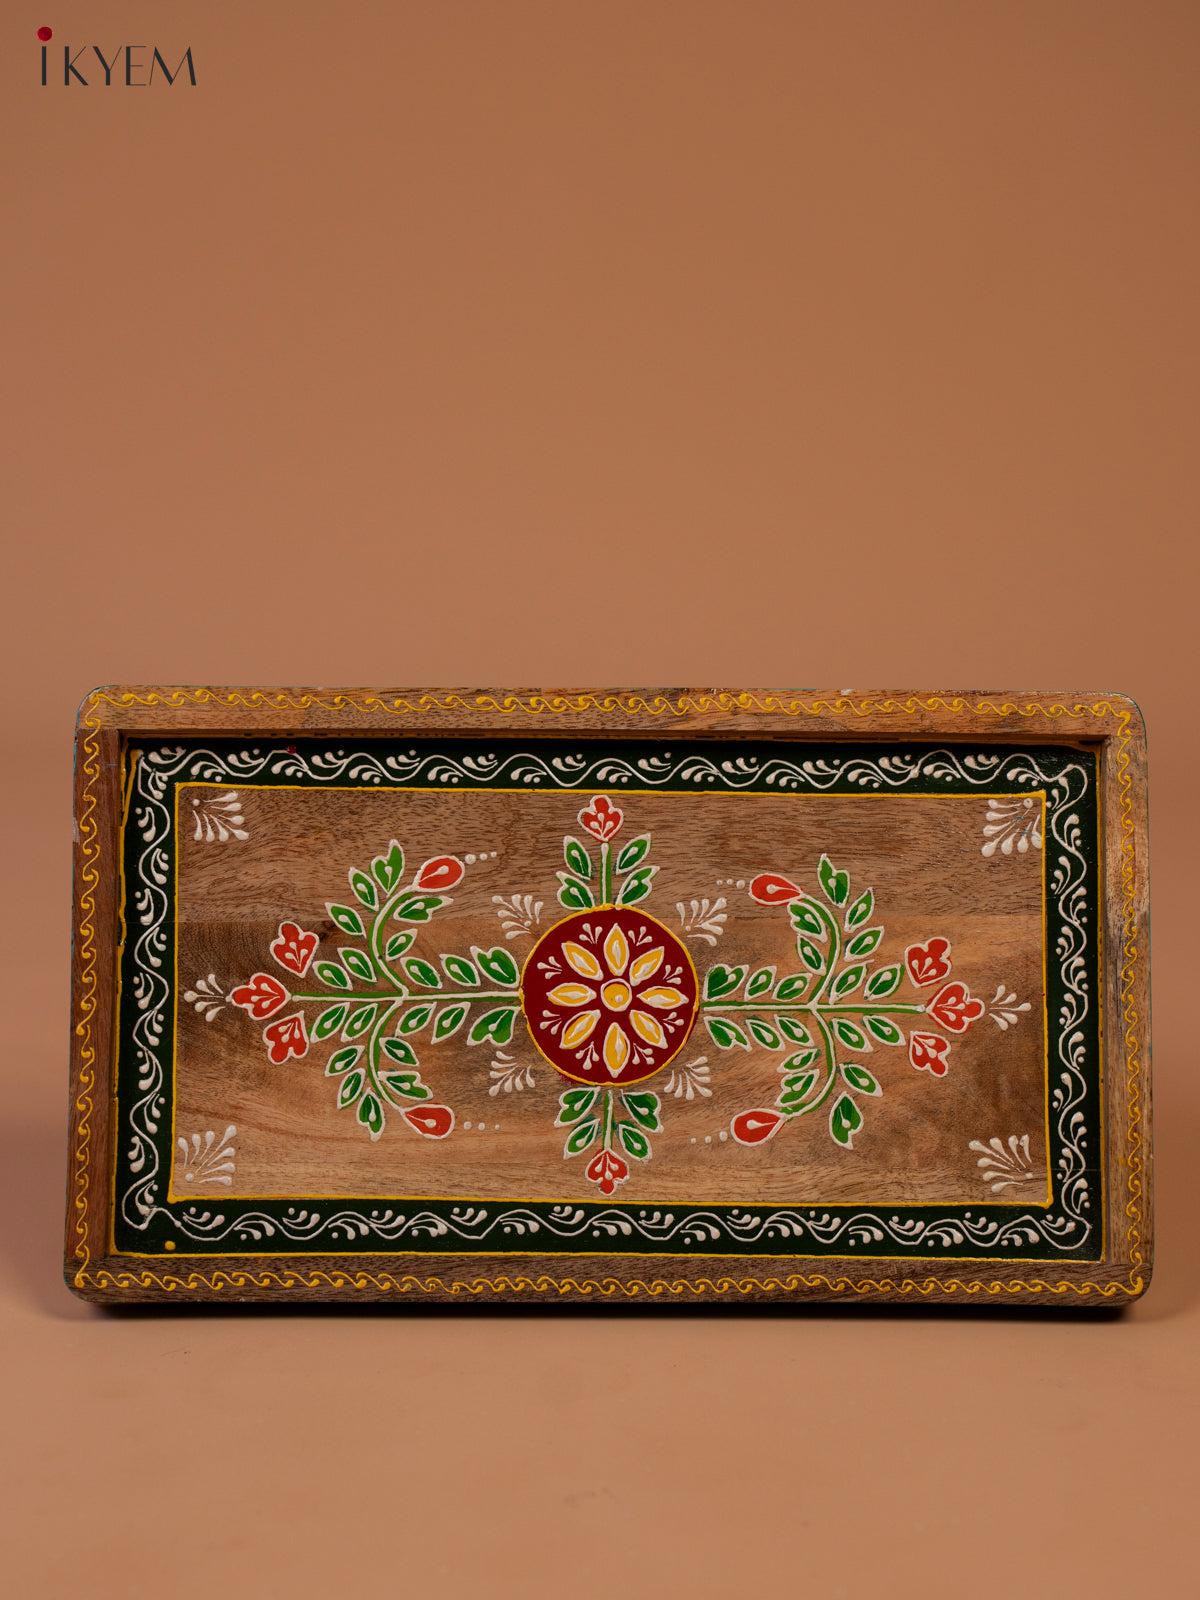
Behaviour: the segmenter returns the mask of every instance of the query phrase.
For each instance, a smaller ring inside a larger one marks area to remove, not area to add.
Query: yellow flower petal
[[[660,986],[640,992],[637,997],[640,1003],[659,1009],[670,1009],[684,1003],[687,997],[678,989],[666,986]]]
[[[619,925],[615,922],[604,944],[604,953],[609,969],[613,975],[619,975],[624,972],[629,956],[629,945]]]
[[[595,956],[575,942],[568,941],[563,944],[563,953],[572,968],[581,975],[594,980],[602,976],[602,969]]]
[[[640,1010],[632,1010],[629,1019],[634,1030],[646,1043],[659,1048],[664,1047],[667,1041],[663,1030],[655,1018]]]
[[[632,985],[636,986],[650,978],[658,969],[664,958],[664,947],[660,946],[640,956],[633,962],[629,972],[629,980]]]
[[[614,1022],[609,1027],[605,1036],[603,1048],[603,1056],[605,1064],[612,1077],[618,1077],[628,1060],[630,1053],[630,1043],[623,1029]]]
[[[561,1042],[564,1049],[571,1049],[585,1041],[594,1029],[600,1014],[598,1010],[592,1010],[580,1014],[571,1020],[564,1029]]]
[[[551,1003],[561,1007],[576,1009],[595,997],[595,991],[582,984],[568,982],[558,986],[548,994],[548,998]]]

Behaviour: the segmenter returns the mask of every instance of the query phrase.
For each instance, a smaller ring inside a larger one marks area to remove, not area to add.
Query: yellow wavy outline
[[[1132,1001],[1138,960],[1132,783],[1129,771],[1132,713],[1103,700],[1075,705],[976,701],[939,695],[855,702],[845,695],[831,701],[725,692],[649,700],[638,694],[508,697],[421,696],[416,706],[404,698],[303,695],[297,699],[280,692],[181,688],[142,695],[95,690],[81,709],[84,784],[78,828],[82,862],[80,870],[80,1015],[74,1031],[82,1041],[74,1172],[76,1288],[219,1292],[225,1288],[320,1288],[478,1295],[503,1291],[635,1297],[796,1291],[803,1288],[858,1294],[1064,1294],[1135,1297],[1143,1291],[1141,1239],[1142,1186],[1139,1017]],[[87,1219],[95,1060],[91,1021],[96,1008],[95,888],[99,882],[100,846],[94,819],[101,703],[114,706],[212,704],[258,708],[382,711],[397,715],[421,711],[488,710],[502,714],[553,715],[591,710],[685,717],[690,712],[739,710],[795,716],[896,715],[941,710],[954,714],[1115,718],[1121,831],[1122,961],[1119,980],[1125,1035],[1128,1120],[1127,1240],[1131,1256],[1128,1281],[1103,1284],[1045,1280],[861,1279],[802,1274],[762,1278],[599,1279],[507,1277],[452,1280],[366,1273],[217,1271],[182,1276],[88,1268]]]

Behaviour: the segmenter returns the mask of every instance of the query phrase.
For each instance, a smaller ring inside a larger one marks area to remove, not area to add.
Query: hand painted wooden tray
[[[74,1042],[67,1281],[88,1299],[483,1300],[695,1303],[820,1299],[1121,1304],[1145,1289],[1150,1259],[1144,732],[1137,708],[1121,695],[966,693],[371,691],[99,689],[82,706],[77,741]]]

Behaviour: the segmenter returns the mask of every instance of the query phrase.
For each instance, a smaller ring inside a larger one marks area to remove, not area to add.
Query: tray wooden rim
[[[70,1159],[65,1278],[81,1298],[109,1303],[192,1300],[393,1300],[406,1303],[494,1300],[597,1304],[871,1300],[1076,1305],[1125,1305],[1146,1291],[1152,1270],[1146,733],[1140,710],[1129,696],[1110,692],[449,688],[362,689],[151,686],[104,686],[87,695],[79,710],[76,739]],[[205,1266],[156,1271],[108,1252],[108,1171],[111,1131],[113,1024],[111,973],[116,949],[115,873],[105,873],[119,834],[121,745],[127,736],[436,732],[465,735],[495,733],[660,735],[665,723],[676,738],[890,739],[932,736],[1014,742],[1085,743],[1098,750],[1103,849],[1103,986],[1110,1003],[1102,1044],[1106,1186],[1105,1255],[1099,1262],[1057,1263],[1044,1275],[963,1272],[963,1261],[913,1258],[896,1275],[864,1276],[861,1261],[811,1258],[780,1258],[771,1271],[721,1271],[685,1257],[608,1256],[604,1272],[593,1275],[575,1258],[545,1254],[537,1272],[521,1272],[505,1257],[423,1257],[418,1271],[399,1271],[392,1256],[306,1257],[300,1266],[281,1259],[207,1258]],[[650,1259],[671,1267],[659,1276]]]

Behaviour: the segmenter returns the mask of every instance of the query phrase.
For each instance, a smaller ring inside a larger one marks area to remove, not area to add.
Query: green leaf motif
[[[846,931],[850,932],[868,920],[874,908],[874,899],[873,892],[869,887],[850,907],[845,916],[844,925]]]
[[[337,903],[327,903],[327,909],[333,921],[343,931],[353,936],[364,937],[366,932],[364,924],[357,910]]]
[[[847,1148],[852,1148],[853,1136],[863,1125],[863,1115],[849,1094],[842,1094],[833,1105],[830,1115],[829,1126],[831,1135],[836,1142]]]
[[[560,1111],[556,1122],[556,1126],[567,1126],[578,1121],[588,1113],[596,1103],[600,1093],[599,1089],[577,1088],[564,1092],[560,1097]]]
[[[324,1010],[318,1017],[313,1025],[312,1034],[314,1041],[324,1040],[339,1031],[345,1020],[349,1008],[343,1003]]]
[[[877,1000],[886,998],[894,993],[902,981],[902,968],[898,965],[878,969],[867,982],[864,993],[868,1000]]]
[[[570,1156],[582,1153],[595,1141],[601,1126],[598,1118],[580,1122],[569,1134],[564,1145],[564,1156]]]
[[[329,1057],[324,1074],[332,1077],[342,1074],[355,1064],[362,1052],[362,1046],[351,1046],[337,1051]]]
[[[759,1018],[749,1018],[748,1023],[748,1028],[755,1039],[766,1048],[774,1050],[783,1048],[780,1038],[773,1028]]]
[[[359,900],[369,909],[373,910],[377,909],[379,901],[376,887],[372,880],[367,874],[356,868],[350,868],[348,875],[349,881]]]
[[[849,894],[850,882],[848,873],[836,870],[827,855],[822,855],[818,867],[818,878],[827,897],[837,907],[845,904]]]
[[[799,1021],[788,1015],[776,1015],[773,1020],[776,1026],[785,1037],[793,1042],[803,1045],[809,1045],[813,1043],[812,1036],[807,1027]]]
[[[314,964],[313,971],[323,983],[332,988],[348,991],[352,986],[351,978],[342,965],[332,961],[319,961]]]
[[[467,1016],[471,1006],[467,1003],[454,1005],[444,1008],[439,1014],[432,1033],[432,1041],[437,1044],[450,1037],[460,1027]]]
[[[647,834],[634,839],[627,843],[618,856],[616,864],[616,871],[621,874],[631,871],[645,858],[651,848],[651,836]]]
[[[489,1039],[496,1044],[508,1043],[512,1037],[517,1008],[513,1004],[495,1008],[487,1012],[474,1023],[468,1036],[469,1044],[476,1045]]]
[[[343,1109],[352,1104],[358,1097],[364,1082],[364,1073],[360,1070],[355,1070],[343,1079],[339,1087],[337,1098],[337,1104],[339,1108]]]
[[[382,1132],[385,1122],[385,1115],[379,1099],[373,1093],[367,1093],[358,1106],[358,1122],[369,1129],[372,1139],[377,1139]]]
[[[872,1048],[864,1033],[853,1023],[842,1017],[832,1018],[833,1029],[839,1038],[848,1048],[861,1051],[868,1051]]]
[[[747,983],[745,992],[747,998],[751,999],[759,996],[770,990],[774,979],[776,968],[772,966],[762,968],[753,974]]]
[[[519,982],[520,975],[516,962],[507,950],[497,947],[485,952],[476,947],[472,947],[472,954],[479,966],[489,979],[504,986],[515,987]]]
[[[827,938],[827,929],[823,918],[813,906],[803,901],[789,903],[789,913],[793,924],[799,932],[808,934],[823,941]]]
[[[659,869],[655,866],[644,866],[636,869],[627,877],[616,899],[617,905],[631,905],[643,899],[650,894],[653,880]]]
[[[863,963],[845,969],[839,974],[832,984],[830,994],[835,1001],[840,1000],[857,989],[866,973],[866,967]]]
[[[778,1001],[787,1001],[802,998],[811,980],[807,974],[793,974],[782,979],[776,989],[774,998]]]
[[[372,864],[372,874],[386,897],[401,883],[404,873],[404,853],[398,842],[393,839],[390,843],[387,855],[376,857]]]
[[[558,894],[558,899],[563,906],[569,909],[590,909],[595,903],[590,890],[582,880],[568,873],[559,871],[557,875],[561,884]]]
[[[442,980],[440,975],[430,963],[418,957],[410,957],[403,962],[404,969],[409,978],[414,984],[426,988],[437,989],[442,987]]]
[[[385,958],[390,961],[395,961],[410,948],[416,937],[415,931],[408,930],[393,935],[389,940],[385,948]]]
[[[798,953],[803,961],[814,973],[822,970],[824,963],[824,958],[822,952],[806,938],[800,937],[797,942]]]
[[[873,1015],[863,1018],[865,1026],[875,1039],[886,1045],[898,1046],[904,1043],[904,1034],[894,1021],[887,1016]]]
[[[738,1025],[727,1018],[719,1017],[705,1017],[708,1030],[715,1043],[721,1048],[729,1048],[738,1045],[747,1050],[751,1048],[750,1041],[744,1032]]]
[[[429,921],[434,912],[447,902],[447,897],[436,895],[407,895],[397,905],[393,915],[396,920],[408,921],[422,923]]]
[[[579,840],[567,835],[564,839],[564,858],[570,871],[582,879],[590,880],[593,874],[593,862],[586,849]]]
[[[632,1122],[620,1122],[617,1130],[620,1141],[627,1153],[638,1160],[645,1160],[650,1156],[651,1148],[645,1133]]]
[[[798,1052],[786,1059],[780,1067],[781,1072],[785,1073],[806,1069],[818,1061],[820,1054],[819,1049],[813,1048]]]
[[[410,1099],[430,1099],[431,1091],[423,1083],[415,1072],[384,1073],[381,1080],[384,1087],[391,1097]]]
[[[447,954],[442,954],[440,959],[447,974],[452,980],[466,987],[478,986],[480,982],[479,972],[473,963],[459,956]]]
[[[659,1114],[660,1104],[658,1095],[652,1092],[636,1091],[624,1091],[621,1096],[624,1106],[640,1126],[651,1132],[663,1131]]]
[[[820,1074],[815,1069],[806,1073],[795,1074],[784,1080],[782,1086],[782,1091],[778,1097],[777,1102],[787,1115],[794,1115],[802,1108]]]
[[[375,1004],[366,1004],[353,1011],[348,1020],[343,1033],[343,1040],[350,1041],[359,1037],[372,1025],[377,1014],[378,1008]]]
[[[881,1087],[871,1073],[860,1065],[852,1063],[840,1063],[840,1072],[851,1088],[862,1094],[877,1096],[882,1093]]]
[[[342,962],[353,975],[365,982],[372,982],[377,976],[374,964],[368,955],[354,947],[343,947],[339,952]]]
[[[884,929],[878,926],[864,930],[849,941],[846,947],[846,952],[849,957],[856,959],[866,957],[872,954],[878,946],[883,936]]]
[[[704,1000],[714,1000],[726,997],[734,993],[741,985],[749,968],[745,966],[731,968],[718,964],[710,969],[706,976],[704,986]]]
[[[398,1037],[393,1037],[382,1040],[382,1050],[392,1061],[405,1066],[417,1067],[418,1062],[415,1052],[406,1040]]]
[[[404,1014],[397,1024],[397,1033],[403,1035],[410,1035],[418,1032],[425,1027],[434,1013],[435,1007],[433,1003],[427,1002],[415,1007]]]

